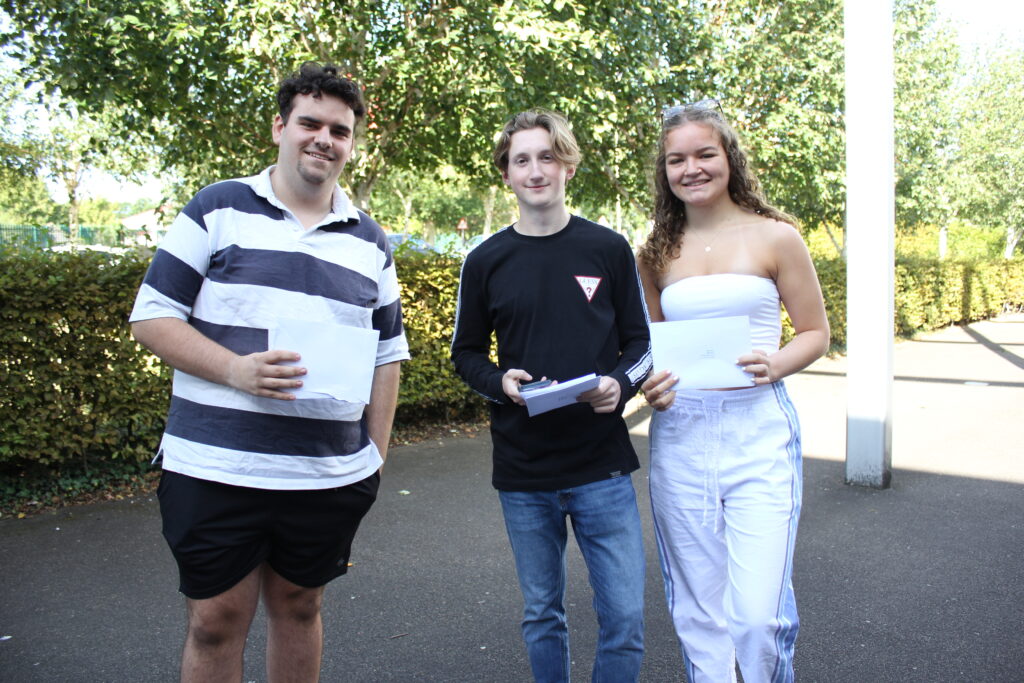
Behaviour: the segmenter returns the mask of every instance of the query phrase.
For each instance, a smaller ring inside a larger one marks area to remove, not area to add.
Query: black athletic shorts
[[[272,490],[233,486],[164,470],[158,489],[164,535],[179,567],[180,591],[192,600],[210,598],[228,590],[264,562],[285,579],[302,587],[319,587],[346,573],[352,542],[360,522],[375,500],[379,484],[379,473],[344,487],[319,490]]]

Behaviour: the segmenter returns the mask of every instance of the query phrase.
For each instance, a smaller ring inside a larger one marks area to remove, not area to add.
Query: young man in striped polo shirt
[[[175,369],[172,400],[160,450],[164,470],[158,491],[165,535],[176,560],[188,609],[188,631],[182,659],[182,680],[240,680],[246,635],[262,593],[268,618],[267,667],[270,680],[316,680],[322,651],[321,601],[325,583],[346,572],[351,543],[359,523],[375,499],[395,408],[401,361],[408,358],[393,259],[381,228],[346,197],[337,181],[353,150],[356,125],[366,112],[359,85],[339,75],[335,67],[308,63],[280,85],[272,134],[279,149],[277,163],[256,176],[216,183],[201,190],[174,221],[142,284],[130,319],[136,338]],[[351,339],[377,334],[364,349],[371,376],[368,402],[351,394],[294,394],[313,380],[296,349],[271,348],[273,330],[301,323],[346,356]]]

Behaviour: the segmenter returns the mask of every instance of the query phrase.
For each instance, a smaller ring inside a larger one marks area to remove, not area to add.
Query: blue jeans
[[[566,516],[571,520],[575,536],[588,569],[599,627],[599,636],[592,678],[594,682],[627,683],[638,679],[643,653],[643,619],[645,563],[640,522],[634,489],[628,475],[561,490],[520,492],[498,491],[513,552],[524,603],[523,635],[536,682],[564,683],[570,680],[568,631],[564,606],[566,583]]]

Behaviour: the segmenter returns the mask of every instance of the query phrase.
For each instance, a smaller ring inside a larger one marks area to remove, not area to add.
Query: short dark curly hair
[[[319,97],[325,94],[340,99],[351,108],[358,123],[364,116],[366,111],[360,86],[353,81],[340,75],[337,67],[331,64],[321,65],[315,62],[306,62],[301,65],[300,69],[282,82],[277,92],[277,100],[281,117],[286,123],[293,108],[295,95],[311,95]]]

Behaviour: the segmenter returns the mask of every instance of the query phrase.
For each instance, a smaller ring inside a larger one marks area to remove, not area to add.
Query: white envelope
[[[530,417],[574,403],[579,395],[599,386],[600,377],[592,373],[587,375],[555,384],[535,390],[520,393],[525,402]]]
[[[751,353],[752,346],[748,316],[730,316],[725,317],[654,323],[650,324],[654,371],[669,370],[680,379],[673,388],[711,389],[754,386],[753,377],[735,364],[739,356]]]
[[[303,386],[297,389],[285,389],[299,398],[331,398],[356,403],[369,404],[379,336],[378,330],[324,323],[279,318],[276,327],[269,329],[269,348],[294,351],[300,354],[301,361],[282,364],[303,366],[308,372],[302,378]]]

